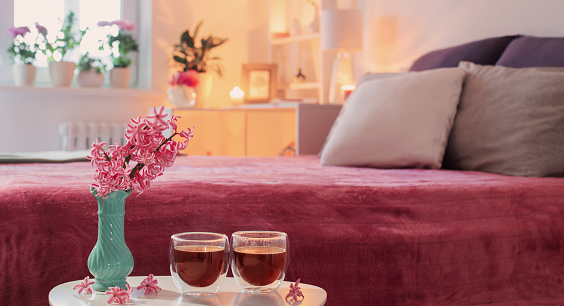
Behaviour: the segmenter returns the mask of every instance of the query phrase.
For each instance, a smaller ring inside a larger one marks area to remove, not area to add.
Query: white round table
[[[144,290],[137,290],[136,287],[142,282],[145,277],[139,276],[127,277],[128,284],[134,289],[130,296],[130,305],[160,306],[167,305],[233,305],[246,306],[255,305],[259,306],[276,305],[285,305],[316,306],[325,305],[327,294],[325,290],[316,286],[300,283],[299,286],[305,297],[302,301],[301,297],[297,303],[287,303],[284,299],[289,291],[289,286],[291,282],[284,281],[278,290],[269,294],[250,294],[241,292],[234,278],[230,277],[225,277],[217,294],[211,297],[197,298],[196,297],[184,296],[178,292],[174,284],[171,276],[156,276],[159,286],[163,289],[156,294],[152,293],[144,295]],[[93,291],[93,294],[78,294],[78,290],[72,290],[81,280],[78,280],[65,283],[57,286],[52,289],[49,294],[49,302],[51,306],[71,306],[92,305],[107,306],[107,297],[104,292],[99,292]]]

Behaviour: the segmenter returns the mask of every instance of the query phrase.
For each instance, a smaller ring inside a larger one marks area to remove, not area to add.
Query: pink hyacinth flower
[[[147,123],[151,123],[154,128],[154,125],[158,125],[167,126],[168,122],[165,120],[168,116],[168,115],[165,111],[165,110],[164,106],[161,106],[157,109],[155,106],[153,109],[153,114],[146,115],[145,117],[147,120],[148,118]]]
[[[292,297],[294,301],[297,301],[299,296],[300,297],[305,298],[302,292],[300,286],[299,288],[299,283],[301,279],[298,279],[295,284],[290,284],[290,288],[289,292],[286,296],[285,298],[287,301],[289,297]]]
[[[89,280],[89,276],[87,276],[87,277],[72,289],[74,290],[78,289],[78,293],[81,294],[83,290],[84,291],[91,294],[92,292],[92,288],[91,290],[90,285],[94,284],[93,280],[91,283]]]
[[[121,304],[127,303],[129,300],[132,289],[128,284],[126,284],[127,290],[122,289],[118,286],[108,288],[111,289],[105,292],[106,295],[110,295],[110,297],[107,301],[108,304],[114,303]]]
[[[137,290],[145,289],[144,294],[150,293],[152,290],[157,295],[158,291],[162,290],[158,285],[158,281],[154,278],[153,274],[151,274],[146,278],[145,278],[137,288]]]

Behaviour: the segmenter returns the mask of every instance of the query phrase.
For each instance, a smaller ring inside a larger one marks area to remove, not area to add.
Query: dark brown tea
[[[241,278],[253,286],[264,286],[275,282],[284,270],[286,263],[286,250],[276,247],[241,247],[234,250],[235,264]]]
[[[212,285],[219,277],[224,267],[225,262],[224,249],[216,246],[176,246],[174,249],[174,258],[178,275],[187,285],[195,287],[206,287]]]

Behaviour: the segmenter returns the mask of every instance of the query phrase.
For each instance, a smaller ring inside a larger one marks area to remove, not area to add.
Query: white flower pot
[[[51,79],[53,86],[58,87],[69,87],[72,83],[74,75],[74,71],[76,64],[72,62],[63,62],[65,61],[58,62],[49,62],[49,71]]]
[[[128,88],[129,86],[131,76],[131,72],[130,68],[124,67],[114,67],[110,72],[110,81],[111,87],[116,88]]]
[[[12,66],[13,70],[13,74],[14,82],[16,86],[33,86],[35,81],[36,67],[31,64],[25,64],[23,65],[17,64]]]
[[[102,73],[98,73],[94,70],[89,70],[91,71],[81,71],[79,72],[77,77],[77,81],[80,87],[101,87],[103,83],[104,79]]]
[[[183,85],[175,85],[167,89],[167,98],[169,102],[173,105],[181,107],[190,107],[194,105],[196,97],[196,92],[194,88]]]
[[[199,82],[196,88],[196,101],[194,106],[197,108],[219,108],[219,106],[213,104],[210,98],[211,96],[213,85],[213,75],[210,73],[198,73],[197,77]]]

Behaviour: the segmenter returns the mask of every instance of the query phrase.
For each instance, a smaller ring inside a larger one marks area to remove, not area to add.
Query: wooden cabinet
[[[341,106],[337,105],[324,105],[300,103],[281,103],[251,104],[223,109],[168,109],[169,113],[182,117],[178,123],[179,127],[195,127],[194,137],[185,153],[196,155],[253,156],[299,155],[319,153],[329,131],[340,110]]]

